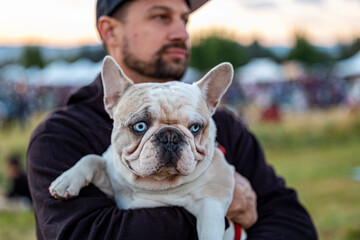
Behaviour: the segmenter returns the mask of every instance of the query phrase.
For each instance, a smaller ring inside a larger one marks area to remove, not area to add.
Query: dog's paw
[[[61,175],[54,181],[50,184],[49,190],[50,194],[57,199],[62,200],[64,200],[78,196],[79,193],[81,188],[88,185],[89,183],[85,176],[80,175],[82,174],[75,175],[70,172],[66,172]]]

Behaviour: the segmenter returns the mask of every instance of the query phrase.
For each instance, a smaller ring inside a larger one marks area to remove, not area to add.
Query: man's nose
[[[170,41],[180,41],[184,42],[188,40],[189,39],[189,35],[187,31],[186,25],[182,19],[181,19],[174,21],[172,25],[171,30],[168,36]]]

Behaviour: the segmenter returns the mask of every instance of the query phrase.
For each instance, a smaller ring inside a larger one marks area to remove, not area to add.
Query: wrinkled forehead
[[[128,112],[124,112],[125,115],[130,116],[132,111],[139,112],[147,112],[147,114],[151,114],[154,118],[159,118],[166,119],[173,122],[179,119],[185,120],[189,120],[189,118],[197,118],[201,117],[207,119],[209,115],[206,104],[202,97],[200,89],[198,87],[188,84],[180,82],[169,82],[171,83],[159,84],[155,83],[136,84],[129,89],[125,94],[123,98],[125,101],[121,102],[126,106],[132,106],[128,108]]]

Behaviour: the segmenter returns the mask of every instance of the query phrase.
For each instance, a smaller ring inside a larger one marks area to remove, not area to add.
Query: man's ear
[[[102,40],[104,41],[105,45],[110,46],[114,46],[118,45],[118,39],[116,35],[115,29],[120,23],[113,18],[108,16],[101,16],[98,21],[97,26],[98,31]]]
[[[194,83],[194,85],[198,86],[200,89],[204,98],[208,105],[211,114],[214,114],[217,106],[221,99],[221,98],[231,84],[233,77],[233,66],[229,63],[221,63],[208,72],[202,79]]]
[[[101,75],[103,84],[104,92],[104,101],[105,109],[111,118],[113,118],[113,112],[114,108],[124,94],[126,90],[134,84],[124,73],[120,67],[116,62],[111,56],[106,56],[103,61],[102,70]]]

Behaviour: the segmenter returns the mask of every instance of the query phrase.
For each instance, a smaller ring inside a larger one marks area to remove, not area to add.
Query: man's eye
[[[168,18],[167,15],[163,14],[159,14],[154,17],[161,20],[163,20]]]
[[[190,131],[194,134],[198,133],[200,131],[201,127],[200,125],[195,124],[190,127]]]
[[[133,128],[135,132],[140,133],[141,133],[145,132],[148,128],[147,124],[144,122],[139,122],[135,124],[134,124]]]

